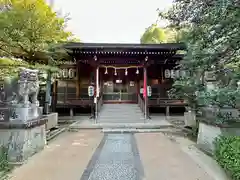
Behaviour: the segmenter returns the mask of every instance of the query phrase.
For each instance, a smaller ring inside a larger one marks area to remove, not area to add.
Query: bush
[[[7,148],[3,147],[5,146],[0,146],[0,172],[8,171],[9,169],[8,159],[7,154],[8,150],[7,152]]]
[[[225,137],[222,136],[222,137],[217,138],[215,144],[216,149],[214,153],[215,157],[215,158],[222,168],[224,168],[226,171],[231,176],[233,180],[240,180],[240,138],[239,136],[235,136]]]

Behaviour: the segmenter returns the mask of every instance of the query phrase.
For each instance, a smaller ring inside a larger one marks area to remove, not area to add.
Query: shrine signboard
[[[76,77],[76,69],[74,68],[64,68],[62,69],[58,72],[54,74],[54,77],[58,79],[75,79]]]
[[[173,79],[182,77],[186,76],[186,71],[181,70],[177,70],[171,69],[172,70],[168,69],[165,69],[164,73],[164,77],[167,78],[172,78]]]

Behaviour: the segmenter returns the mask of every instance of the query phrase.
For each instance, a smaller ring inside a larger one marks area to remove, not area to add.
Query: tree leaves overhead
[[[165,34],[164,30],[160,28],[155,24],[152,25],[146,29],[146,30],[142,36],[140,40],[141,43],[144,44],[154,44],[161,43],[165,41]]]
[[[5,7],[0,13],[0,49],[2,54],[4,55],[21,57],[27,61],[30,62],[38,61],[41,56],[39,57],[37,53],[40,52],[40,54],[48,51],[49,44],[54,44],[60,42],[65,41],[73,35],[69,32],[65,31],[65,19],[57,16],[57,14],[46,4],[44,0],[2,0],[0,6]]]
[[[191,97],[195,101],[197,97],[195,94],[196,91],[201,91],[203,90],[198,88],[200,84],[204,85],[202,80],[197,83],[186,83],[189,82],[194,82],[198,79],[203,79],[203,75],[205,71],[214,71],[217,76],[218,84],[222,89],[229,85],[224,83],[224,77],[229,76],[230,79],[235,79],[236,83],[240,78],[239,74],[240,70],[240,33],[239,29],[240,25],[240,3],[236,0],[207,0],[203,1],[199,0],[176,0],[169,10],[159,13],[159,17],[166,19],[170,22],[170,27],[180,30],[180,37],[183,42],[185,42],[188,48],[187,54],[181,62],[181,68],[189,70],[191,75],[185,79],[181,79],[175,83],[174,88],[177,88],[180,97],[184,96],[187,98]],[[193,89],[187,93],[184,93],[186,89]],[[179,84],[182,85],[179,91]],[[234,91],[237,89],[231,89]]]
[[[179,32],[176,29],[168,27],[166,28],[161,28],[156,24],[154,24],[149,27],[148,27],[142,36],[140,40],[141,43],[144,44],[153,44],[166,43],[170,43],[179,42],[180,40]]]
[[[47,71],[53,72],[55,72],[59,71],[59,68],[55,66],[46,65],[37,63],[33,64],[35,65],[30,64],[25,61],[21,59],[12,58],[2,57],[4,58],[0,58],[0,81],[4,79],[6,77],[10,77],[17,76],[19,72],[20,68],[21,67],[23,67],[35,69],[41,70],[39,71],[43,73]]]

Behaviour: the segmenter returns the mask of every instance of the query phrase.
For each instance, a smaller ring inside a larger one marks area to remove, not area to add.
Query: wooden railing
[[[149,98],[148,103],[148,107],[161,107],[166,108],[166,113],[165,111],[167,118],[170,114],[170,108],[175,107],[183,107],[187,106],[187,104],[184,100],[180,99],[176,99],[160,98]]]

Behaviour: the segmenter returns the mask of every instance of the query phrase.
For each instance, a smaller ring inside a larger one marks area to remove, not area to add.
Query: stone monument
[[[45,130],[46,118],[42,114],[42,107],[39,107],[39,102],[37,98],[39,89],[38,70],[27,69],[25,68],[20,68],[20,71],[18,77],[10,78],[8,77],[4,79],[4,83],[1,85],[0,92],[0,139],[1,145],[6,147],[8,150],[8,155],[9,161],[14,162],[22,162],[35,153],[40,150],[43,149],[46,143],[46,134]]]
[[[231,135],[238,136],[240,135],[240,123],[239,118],[240,114],[238,109],[234,107],[228,106],[230,105],[221,104],[222,106],[208,104],[208,105],[205,106],[201,108],[202,113],[200,118],[198,135],[197,142],[198,147],[207,152],[210,154],[213,154],[215,149],[214,143],[215,139],[222,135],[227,136]],[[214,72],[206,72],[205,78],[206,90],[209,93],[213,92],[219,88],[217,85],[215,74]],[[215,121],[218,119],[219,115],[224,115],[230,117],[228,121],[226,122],[221,122]]]

